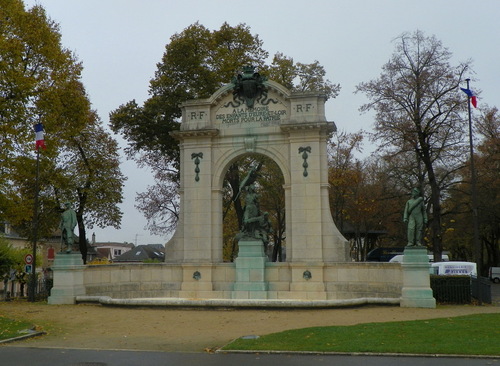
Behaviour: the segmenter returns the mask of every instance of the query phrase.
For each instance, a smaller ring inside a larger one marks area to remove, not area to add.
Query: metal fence
[[[491,284],[487,277],[479,277],[481,278],[466,276],[445,276],[431,275],[430,280],[431,288],[433,292],[433,296],[438,303],[461,304],[469,304],[475,299],[483,303],[492,303],[491,290]]]
[[[490,304],[492,303],[491,288],[491,283],[489,279],[485,277],[473,277],[471,283],[472,296],[476,299],[482,303],[486,303]]]
[[[4,288],[0,290],[0,300],[8,300],[20,298],[24,298],[28,297],[29,287],[29,282],[22,284],[18,281],[10,281],[6,287],[4,284]],[[36,300],[41,301],[46,300],[50,296],[50,292],[53,285],[53,279],[39,279],[37,280],[35,296]]]
[[[433,296],[438,303],[465,304],[471,303],[471,278],[468,276],[445,276],[431,275],[430,280],[431,288],[433,292]]]

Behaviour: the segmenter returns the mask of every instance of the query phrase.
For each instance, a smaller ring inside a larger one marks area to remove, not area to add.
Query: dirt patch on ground
[[[261,335],[285,330],[315,326],[350,325],[363,323],[412,320],[450,317],[481,313],[500,313],[500,306],[439,306],[435,309],[422,309],[402,308],[394,306],[365,306],[357,308],[349,308],[294,310],[251,310],[215,309],[209,310],[165,308],[131,308],[109,307],[98,305],[49,305],[41,303],[11,302],[1,302],[0,307],[0,315],[10,318],[27,320],[43,328],[47,335],[11,344],[9,346],[55,347],[97,349],[121,349],[191,352],[201,352],[221,346],[236,338],[247,335]]]

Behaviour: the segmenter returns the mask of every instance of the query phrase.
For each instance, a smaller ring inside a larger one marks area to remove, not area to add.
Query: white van
[[[464,262],[452,261],[448,262],[431,263],[431,273],[439,275],[464,275],[477,276],[477,272],[476,263],[470,262]]]
[[[489,274],[489,279],[495,283],[500,283],[500,267],[490,267]]]
[[[403,261],[403,255],[396,255],[390,260],[388,261],[391,262],[402,263]],[[449,260],[449,256],[447,255],[442,255],[442,261],[444,261],[448,262]],[[433,255],[428,255],[429,261],[429,262],[433,262],[434,260]]]

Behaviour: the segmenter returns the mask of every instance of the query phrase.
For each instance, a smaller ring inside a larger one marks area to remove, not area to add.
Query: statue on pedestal
[[[257,177],[256,169],[252,168],[240,185],[237,197],[243,192],[245,192],[245,204],[243,214],[242,226],[240,232],[236,238],[238,240],[242,238],[248,238],[262,240],[265,247],[269,242],[268,236],[272,231],[271,224],[267,212],[261,212],[258,200],[259,197],[255,187],[255,181]]]
[[[66,253],[71,253],[74,242],[74,229],[77,224],[76,212],[71,208],[71,204],[67,201],[65,204],[65,211],[61,215],[61,220],[60,225],[62,241],[66,249]]]
[[[408,224],[407,230],[408,246],[421,246],[421,242],[424,225],[427,224],[427,216],[424,203],[424,198],[422,197],[418,188],[414,188],[412,191],[412,197],[406,203],[404,213],[404,222]]]

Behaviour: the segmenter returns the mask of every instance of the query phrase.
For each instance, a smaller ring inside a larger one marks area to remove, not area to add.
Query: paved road
[[[499,363],[500,359],[490,359],[415,357],[356,356],[323,355],[229,354],[183,353],[148,352],[140,351],[109,351],[35,348],[11,346],[1,346],[0,351],[0,366],[164,366],[194,366],[198,365],[209,366],[245,366],[249,365],[270,366],[286,365],[293,366],[331,365],[354,366],[483,366]]]

